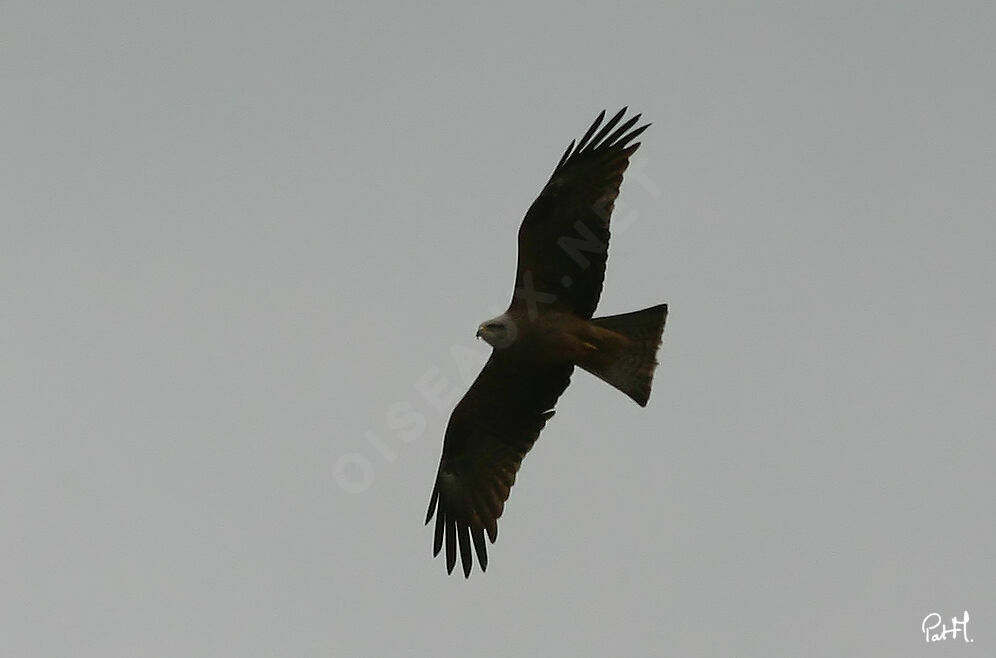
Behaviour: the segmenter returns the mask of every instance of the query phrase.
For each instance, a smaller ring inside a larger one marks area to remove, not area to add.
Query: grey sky
[[[996,14],[991,3],[625,4],[371,6],[364,3],[7,3],[0,42],[6,101],[0,183],[0,655],[37,656],[949,656],[992,654],[996,641],[995,412],[996,146]],[[422,523],[450,407],[436,408],[427,389],[458,396],[485,348],[473,339],[477,323],[505,307],[512,287],[517,224],[566,146],[602,110],[628,105],[653,123],[619,197],[601,315],[668,302],[671,308],[653,396],[646,410],[580,370],[518,476],[486,574],[448,578]],[[930,611],[948,618],[965,610],[973,643],[925,644],[919,625]],[[417,412],[425,430],[403,438],[392,413]]]

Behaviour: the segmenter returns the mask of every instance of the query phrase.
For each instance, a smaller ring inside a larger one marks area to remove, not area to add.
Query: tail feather
[[[649,308],[619,315],[596,318],[591,321],[594,326],[615,333],[609,349],[601,350],[597,357],[579,365],[624,393],[642,406],[646,406],[650,395],[653,377],[657,364],[656,355],[661,342],[668,309],[666,303]]]

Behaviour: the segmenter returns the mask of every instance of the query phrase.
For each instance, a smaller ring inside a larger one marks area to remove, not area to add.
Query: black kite
[[[609,219],[630,157],[640,145],[630,143],[650,125],[634,128],[640,114],[620,124],[626,107],[601,127],[604,110],[578,142],[571,142],[542,191],[527,212],[518,233],[518,259],[514,296],[505,314],[481,324],[476,333],[493,347],[489,361],[452,413],[445,434],[441,460],[426,519],[427,525],[435,513],[434,555],[438,555],[445,542],[447,570],[452,573],[459,551],[465,576],[470,577],[473,547],[482,571],[488,566],[485,532],[493,544],[497,537],[497,524],[522,460],[553,413],[556,401],[567,387],[575,365],[597,376],[643,405],[647,405],[667,311],[665,304],[626,314],[592,319],[602,290],[609,237]]]

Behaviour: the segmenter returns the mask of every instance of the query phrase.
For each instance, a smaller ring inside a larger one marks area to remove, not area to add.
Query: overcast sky
[[[996,222],[996,13],[991,2],[763,3],[748,7],[685,3],[413,4],[407,8],[336,1],[273,3],[4,2],[0,58],[4,79],[0,208],[0,655],[16,657],[339,656],[949,656],[992,655],[996,644],[996,411]],[[478,323],[504,309],[512,289],[517,224],[567,146],[601,110],[627,105],[652,122],[618,199],[601,315],[667,302],[671,306],[654,391],[646,409],[580,370],[518,476],[486,574],[447,576],[423,521],[450,409],[488,353],[473,337]],[[947,619],[968,610],[973,642],[926,643],[920,625],[932,611]]]

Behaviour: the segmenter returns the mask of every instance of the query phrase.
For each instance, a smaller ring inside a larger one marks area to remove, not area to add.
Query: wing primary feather
[[[436,522],[434,536],[433,555],[434,557],[438,555],[442,547],[444,537],[445,521],[445,516],[441,508],[436,518]]]
[[[568,159],[575,145],[575,141],[573,139],[562,156],[560,160],[555,168],[555,171],[559,170]]]
[[[465,523],[461,522],[458,526],[458,535],[462,566],[465,578],[469,578],[473,562],[471,551],[471,543],[469,531],[469,526]]]
[[[604,118],[605,114],[605,110],[603,109],[578,143],[577,146],[577,150],[580,151],[586,146],[589,140]]]
[[[624,148],[634,139],[640,135],[648,128],[652,125],[648,123],[634,130],[623,138],[616,146],[619,148]]]
[[[447,518],[445,539],[446,549],[447,573],[451,574],[455,565],[456,557],[456,542],[457,544],[455,519],[451,517]]]
[[[482,486],[475,496],[475,505],[478,509],[480,515],[493,518],[497,518],[501,512],[501,504],[497,499],[493,490],[493,485],[489,482],[482,482]]]
[[[622,117],[628,108],[624,107],[606,123],[598,133],[592,140],[587,150],[593,150],[599,147],[600,144],[604,138],[616,125]]]
[[[487,550],[487,546],[485,541],[483,528],[479,527],[473,527],[471,530],[474,546],[482,572],[486,571],[488,561]]]
[[[491,519],[486,527],[487,533],[490,541],[493,545],[496,541],[498,536],[498,528],[496,519]]]
[[[438,500],[439,492],[438,485],[434,487],[430,500],[425,521],[426,526],[432,518],[436,508],[436,504]]]
[[[609,147],[613,146],[615,142],[629,130],[639,119],[641,115],[637,114],[625,122],[611,135],[605,139],[605,145]]]

